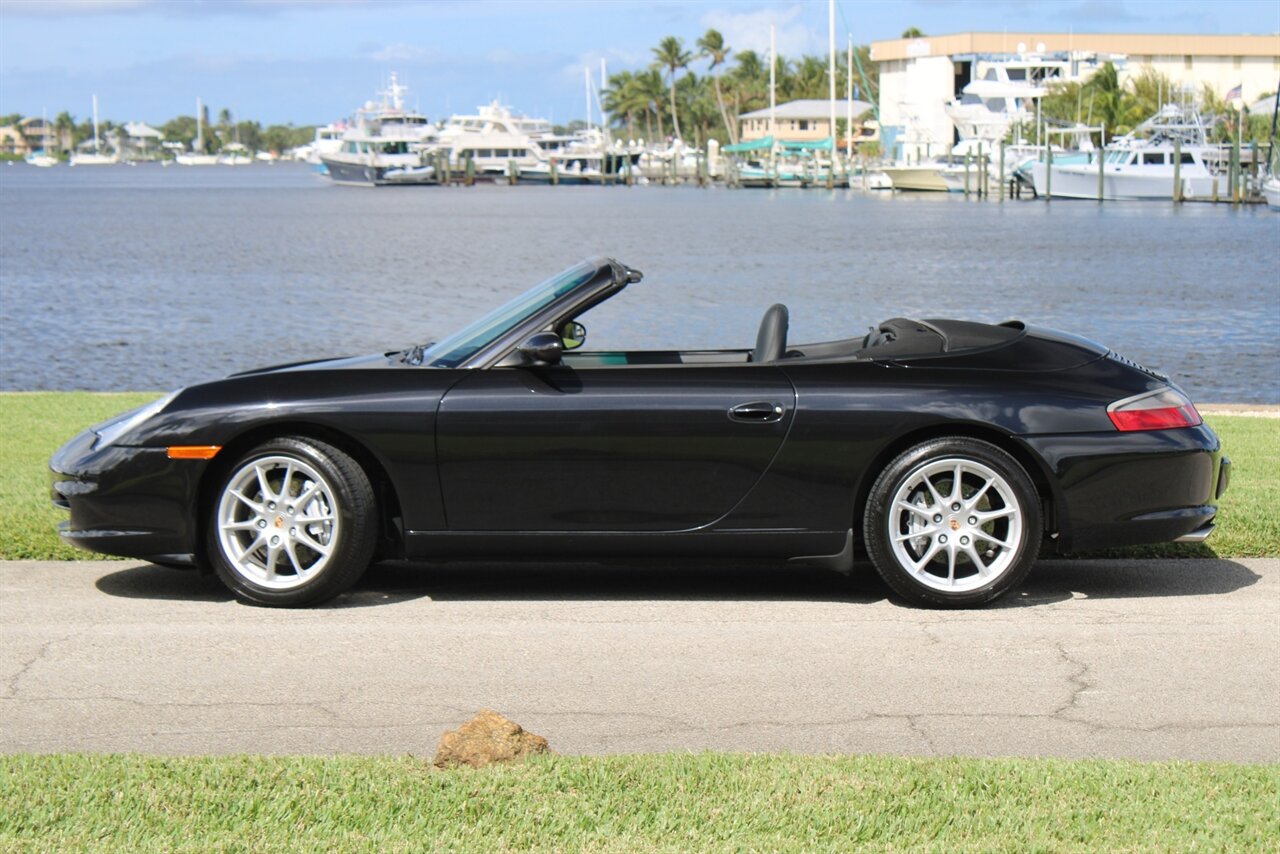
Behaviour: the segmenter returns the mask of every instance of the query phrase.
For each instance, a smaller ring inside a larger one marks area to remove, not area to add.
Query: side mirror
[[[519,353],[534,364],[558,364],[565,348],[564,343],[559,335],[553,332],[539,332],[527,337],[518,348]]]
[[[567,321],[558,327],[557,332],[561,338],[566,351],[577,349],[586,343],[587,331],[584,325],[576,321]]]

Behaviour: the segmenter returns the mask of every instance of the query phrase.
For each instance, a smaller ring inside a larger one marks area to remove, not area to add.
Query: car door
[[[441,402],[437,422],[437,448],[442,492],[449,529],[456,531],[681,531],[706,526],[728,513],[750,490],[768,468],[786,436],[794,414],[796,397],[792,383],[775,366],[746,364],[706,365],[502,367],[476,371],[449,390]]]

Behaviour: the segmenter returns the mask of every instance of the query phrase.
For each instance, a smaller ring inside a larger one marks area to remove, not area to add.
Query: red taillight
[[[1186,396],[1172,388],[1166,388],[1114,402],[1108,406],[1108,415],[1116,428],[1121,431],[1138,431],[1172,429],[1196,426],[1202,423],[1202,419],[1192,403]]]

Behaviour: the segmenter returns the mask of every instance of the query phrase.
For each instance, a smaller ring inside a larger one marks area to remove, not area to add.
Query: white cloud
[[[590,69],[593,79],[598,79],[599,75],[601,60],[605,61],[607,74],[613,74],[625,69],[630,70],[648,65],[652,59],[652,54],[644,50],[630,50],[611,48],[606,50],[594,50],[581,54],[573,61],[563,66],[558,73],[559,79],[567,81],[583,81],[583,67]]]
[[[748,12],[735,12],[727,10],[712,10],[703,16],[702,23],[721,32],[727,45],[735,52],[752,50],[766,57],[770,46],[770,24],[776,25],[776,46],[780,56],[792,58],[807,54],[825,54],[827,41],[824,36],[799,20],[804,10],[799,4],[784,7],[760,9]]]
[[[371,59],[381,63],[406,63],[417,64],[429,60],[434,52],[422,46],[401,42],[397,42],[385,46],[369,53]]]

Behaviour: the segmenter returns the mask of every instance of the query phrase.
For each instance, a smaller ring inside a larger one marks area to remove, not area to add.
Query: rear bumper
[[[1028,437],[1023,440],[1044,460],[1058,483],[1054,497],[1060,548],[1068,552],[1160,542],[1201,542],[1213,530],[1218,500],[1229,484],[1230,461],[1222,455],[1219,439],[1205,424],[1192,428],[1144,432],[1047,435]]]

